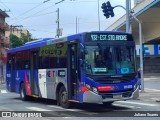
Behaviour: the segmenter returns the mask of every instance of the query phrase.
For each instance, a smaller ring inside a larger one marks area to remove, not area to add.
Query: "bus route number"
[[[91,35],[91,37],[93,41],[97,41],[98,39],[98,35]]]

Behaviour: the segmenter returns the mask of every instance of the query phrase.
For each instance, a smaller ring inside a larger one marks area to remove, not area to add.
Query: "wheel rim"
[[[62,104],[66,104],[67,102],[67,92],[65,91],[64,90],[61,94],[61,102]]]

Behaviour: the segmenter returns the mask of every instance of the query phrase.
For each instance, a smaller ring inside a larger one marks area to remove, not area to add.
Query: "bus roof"
[[[54,38],[45,38],[29,42],[26,43],[22,46],[15,48],[13,48],[7,51],[7,53],[12,53],[24,50],[32,49],[40,47],[47,45],[47,41],[55,41],[53,40],[58,41],[64,39],[66,39],[68,41],[77,39],[77,37],[81,36],[87,33],[113,33],[117,34],[115,33],[122,34],[131,35],[131,34],[123,32],[111,31],[93,31],[89,32],[84,32],[76,34],[61,38],[56,39]]]

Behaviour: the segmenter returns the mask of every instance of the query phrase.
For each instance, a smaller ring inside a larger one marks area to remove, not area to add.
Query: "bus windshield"
[[[134,47],[128,46],[106,46],[99,44],[95,45],[97,46],[85,46],[85,57],[84,61],[83,68],[86,74],[99,75],[106,75],[123,74],[127,74],[134,73],[135,71],[135,64],[134,62],[135,58],[135,54]]]

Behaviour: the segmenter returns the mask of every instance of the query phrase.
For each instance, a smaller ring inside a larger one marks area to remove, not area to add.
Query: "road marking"
[[[160,90],[159,89],[155,89],[145,88],[145,90],[153,91],[158,92],[160,92]]]
[[[3,111],[12,111],[14,110],[3,106],[0,106],[0,110]]]
[[[35,111],[53,111],[51,110],[45,109],[37,107],[25,107],[28,109]]]
[[[160,106],[155,104],[142,103],[138,102],[126,101],[118,101],[118,103],[124,103],[133,104],[146,106],[152,106],[150,107]]]
[[[5,90],[0,90],[0,93],[7,93],[7,91]]]
[[[160,101],[160,99],[158,98],[151,98],[151,99],[156,101]]]
[[[144,78],[145,81],[148,81],[159,80],[159,78],[149,77],[151,78]]]
[[[70,111],[81,111],[83,110],[77,109],[67,109],[57,106],[52,105],[48,105],[48,107],[51,107],[60,109]]]
[[[137,108],[135,109],[140,109],[141,107],[132,106],[128,105],[116,104],[114,103],[113,105],[120,107],[125,107],[133,109]]]
[[[48,105],[48,107],[56,108],[61,109],[67,111],[77,112],[83,114],[91,115],[98,114],[93,112],[89,113],[88,112],[78,109],[67,109],[57,106],[52,105]]]

